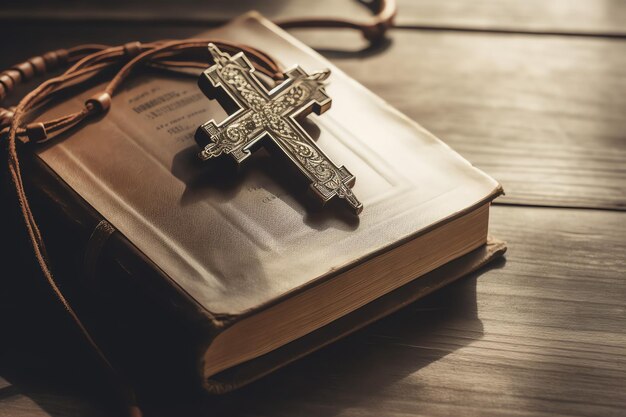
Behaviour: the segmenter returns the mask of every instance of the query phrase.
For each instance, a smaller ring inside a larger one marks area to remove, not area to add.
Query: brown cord
[[[212,62],[206,45],[211,42],[227,52],[244,52],[258,71],[276,81],[282,80],[283,75],[279,66],[268,54],[249,46],[216,39],[187,39],[178,41],[160,41],[142,44],[137,41],[114,47],[96,44],[89,44],[48,52],[40,56],[35,56],[0,73],[0,103],[19,85],[37,77],[70,65],[63,73],[47,80],[25,96],[16,107],[0,108],[0,133],[6,133],[8,144],[8,165],[11,182],[14,188],[29,239],[39,267],[56,298],[62,305],[85,339],[122,388],[129,406],[129,416],[138,417],[142,415],[136,404],[133,391],[109,360],[78,316],[56,282],[49,266],[44,241],[29,204],[24,185],[16,141],[39,143],[44,142],[77,125],[90,116],[107,112],[111,105],[111,98],[136,67],[157,66],[161,68],[205,68]],[[52,102],[70,88],[83,85],[109,69],[120,68],[109,82],[104,91],[87,100],[82,108],[71,114],[48,121],[22,124],[31,111]],[[338,19],[297,19],[279,22],[283,28],[348,28],[360,31],[367,40],[374,41],[381,38],[392,25],[396,12],[395,0],[380,0],[380,9],[371,22],[361,23]]]
[[[274,22],[279,26],[285,29],[298,28],[342,28],[355,30],[361,32],[364,38],[371,42],[376,42],[383,38],[388,30],[393,27],[397,11],[396,0],[378,0],[378,10],[371,20],[365,22],[361,22],[345,19],[330,18],[304,19],[300,18],[281,20]]]

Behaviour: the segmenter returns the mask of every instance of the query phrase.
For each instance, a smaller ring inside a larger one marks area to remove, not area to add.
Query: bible
[[[193,137],[197,127],[210,119],[223,120],[228,116],[217,102],[207,100],[189,74],[154,71],[136,75],[114,99],[109,113],[38,149],[32,163],[36,174],[28,185],[46,200],[62,206],[62,213],[85,237],[83,252],[85,279],[97,282],[109,279],[101,276],[115,264],[167,308],[187,319],[197,345],[190,348],[204,387],[215,394],[235,389],[349,333],[482,266],[505,251],[505,244],[488,237],[489,203],[503,192],[501,186],[414,122],[405,117],[315,52],[254,12],[206,34],[212,37],[245,43],[271,53],[286,69],[298,64],[307,70],[330,68],[328,92],[333,98],[332,108],[319,118],[303,118],[298,122],[331,159],[344,162],[358,179],[353,188],[365,207],[359,217],[332,203],[321,211],[287,164],[278,163],[261,148],[232,176],[233,167],[225,164],[201,164]],[[45,111],[46,118],[63,114],[90,95],[89,91]]]

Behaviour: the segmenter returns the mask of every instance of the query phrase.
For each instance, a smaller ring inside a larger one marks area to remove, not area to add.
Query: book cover
[[[226,115],[217,102],[208,100],[196,86],[197,77],[155,72],[134,77],[114,99],[110,112],[38,151],[38,156],[56,177],[112,226],[122,239],[152,265],[215,329],[222,329],[241,318],[264,309],[350,269],[484,205],[503,192],[497,182],[473,166],[437,138],[377,97],[329,62],[257,14],[249,14],[200,37],[222,38],[247,44],[272,53],[285,68],[298,64],[308,71],[329,68],[331,73],[326,90],[333,100],[332,108],[322,116],[303,120],[304,127],[331,159],[349,168],[357,179],[354,191],[366,207],[358,218],[340,207],[312,210],[305,196],[306,189],[298,186],[268,154],[259,151],[237,175],[226,175],[197,159],[198,148],[193,139],[196,128],[210,119],[222,120]],[[454,256],[465,259],[450,277],[457,278],[504,251],[502,244],[495,242],[485,247],[465,247]],[[326,342],[317,341],[279,360],[270,359],[240,380],[248,381]],[[45,117],[65,113],[91,95],[91,91],[49,110]],[[360,326],[355,322],[322,338],[327,342]],[[213,392],[239,386],[233,380],[230,374],[228,383],[213,385]],[[443,258],[424,267],[419,276],[443,266]],[[429,291],[404,293],[403,299],[410,300]],[[396,309],[388,305],[370,317],[376,317]],[[399,289],[408,282],[398,281],[388,291]],[[432,290],[450,281],[439,279],[440,285],[428,285]],[[374,298],[362,301],[362,308]]]

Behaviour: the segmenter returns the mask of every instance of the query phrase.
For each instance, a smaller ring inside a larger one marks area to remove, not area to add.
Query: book
[[[365,206],[358,218],[339,204],[318,209],[307,198],[306,188],[281,163],[262,150],[255,153],[241,170],[235,172],[222,165],[201,163],[193,137],[198,126],[211,119],[221,120],[227,115],[217,102],[208,100],[197,87],[194,75],[157,72],[135,76],[114,98],[110,113],[37,150],[38,180],[31,185],[63,207],[68,219],[89,232],[84,252],[86,274],[96,276],[104,263],[116,263],[150,291],[158,292],[162,301],[188,317],[198,335],[197,364],[205,388],[211,392],[223,392],[239,387],[358,328],[478,268],[505,251],[504,243],[488,238],[489,209],[491,201],[503,192],[500,185],[413,121],[404,116],[315,52],[254,12],[200,36],[242,42],[271,53],[286,68],[299,64],[307,71],[329,68],[331,73],[326,90],[334,102],[331,111],[301,120],[302,125],[332,160],[347,166],[357,179],[353,190]],[[44,119],[66,113],[101,87],[97,87],[44,112]]]

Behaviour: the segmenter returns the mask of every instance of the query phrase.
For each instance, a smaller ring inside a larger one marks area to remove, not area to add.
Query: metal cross
[[[208,46],[215,63],[202,74],[198,84],[208,98],[217,99],[230,115],[219,124],[212,120],[200,126],[196,134],[196,140],[203,149],[199,155],[201,159],[206,160],[225,154],[230,155],[239,164],[251,155],[251,148],[263,138],[269,137],[311,182],[311,188],[324,204],[335,196],[345,200],[356,214],[360,213],[363,207],[351,190],[356,178],[344,167],[335,165],[317,146],[315,142],[296,121],[296,117],[304,117],[312,111],[319,115],[331,107],[331,99],[324,90],[324,82],[330,74],[329,69],[308,74],[299,65],[285,72],[286,80],[269,91],[254,75],[254,68],[242,51],[233,56],[219,50],[212,42]]]

